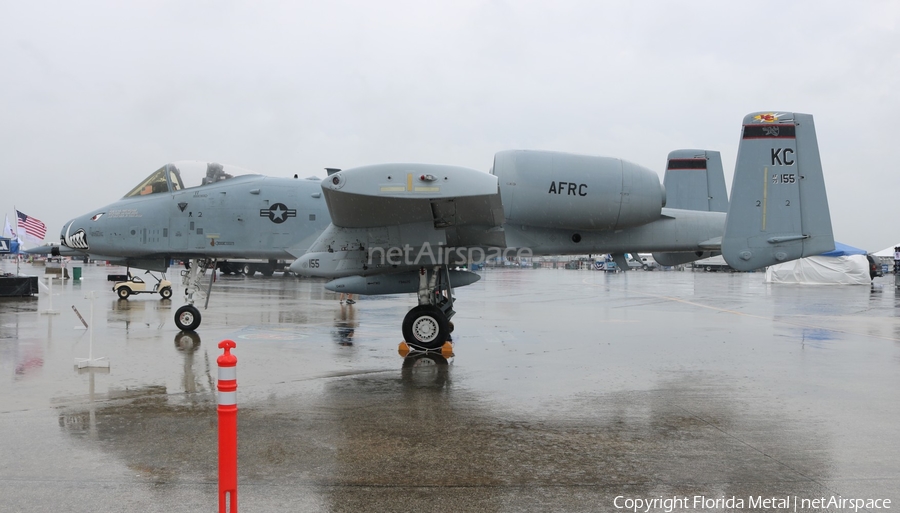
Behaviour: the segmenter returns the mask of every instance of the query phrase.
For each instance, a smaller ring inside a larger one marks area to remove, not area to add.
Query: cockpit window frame
[[[171,164],[167,164],[166,166],[169,172],[169,177],[170,187],[173,192],[176,192],[185,189],[179,169],[175,165]]]
[[[169,192],[170,189],[168,179],[170,165],[167,164],[152,173],[124,196],[123,198],[141,197],[159,193]]]
[[[172,193],[197,187],[201,187],[234,178],[234,175],[226,171],[224,166],[214,162],[201,164],[193,161],[185,161],[181,164],[189,166],[186,171],[190,179],[196,163],[205,167],[205,177],[202,176],[200,185],[185,185],[182,175],[182,170],[173,163],[169,163],[153,172],[122,198],[129,198],[142,197],[160,193]],[[229,170],[247,171],[232,166],[228,166]]]

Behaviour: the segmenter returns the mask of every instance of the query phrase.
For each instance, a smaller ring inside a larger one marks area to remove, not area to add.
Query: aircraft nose
[[[85,250],[90,249],[87,239],[87,234],[84,229],[79,226],[83,223],[77,223],[78,219],[73,219],[63,226],[61,233],[60,243],[63,245],[72,249]]]
[[[66,241],[66,234],[68,230],[70,225],[72,224],[74,220],[69,220],[71,221],[66,222],[63,226],[60,233],[60,244],[66,246],[67,246]]]

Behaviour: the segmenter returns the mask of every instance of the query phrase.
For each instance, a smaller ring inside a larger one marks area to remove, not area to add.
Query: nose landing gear
[[[177,310],[175,316],[175,324],[181,331],[191,332],[197,329],[201,322],[201,315],[198,309],[194,306],[194,302],[201,299],[205,300],[204,309],[207,305],[213,281],[211,277],[207,291],[201,290],[201,281],[209,267],[215,269],[216,261],[211,259],[189,259],[189,269],[182,271],[185,298],[188,303]]]

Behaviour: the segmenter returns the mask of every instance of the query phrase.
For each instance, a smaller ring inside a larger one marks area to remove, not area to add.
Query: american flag
[[[16,210],[18,220],[17,224],[20,231],[24,230],[27,235],[42,242],[46,233],[46,225],[38,219],[26,215],[20,211]]]

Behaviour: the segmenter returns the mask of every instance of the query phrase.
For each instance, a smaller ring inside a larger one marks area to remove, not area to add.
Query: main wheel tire
[[[269,277],[273,275],[274,273],[274,267],[270,265],[265,267],[261,270],[261,274],[264,276]]]
[[[192,305],[184,305],[177,310],[175,316],[175,323],[178,328],[183,331],[194,331],[201,324],[201,316],[199,310]]]
[[[438,349],[449,339],[450,331],[448,319],[440,309],[431,305],[420,305],[410,310],[404,319],[402,326],[402,332],[404,339],[408,344],[425,349]]]
[[[171,287],[164,287],[164,288],[160,290],[160,294],[163,299],[170,299],[172,296],[172,291]]]
[[[255,271],[249,264],[244,266],[242,270],[244,275],[250,277],[252,277],[255,273]]]
[[[124,286],[117,289],[117,294],[119,298],[123,299],[127,299],[131,293],[131,289],[126,286]]]

